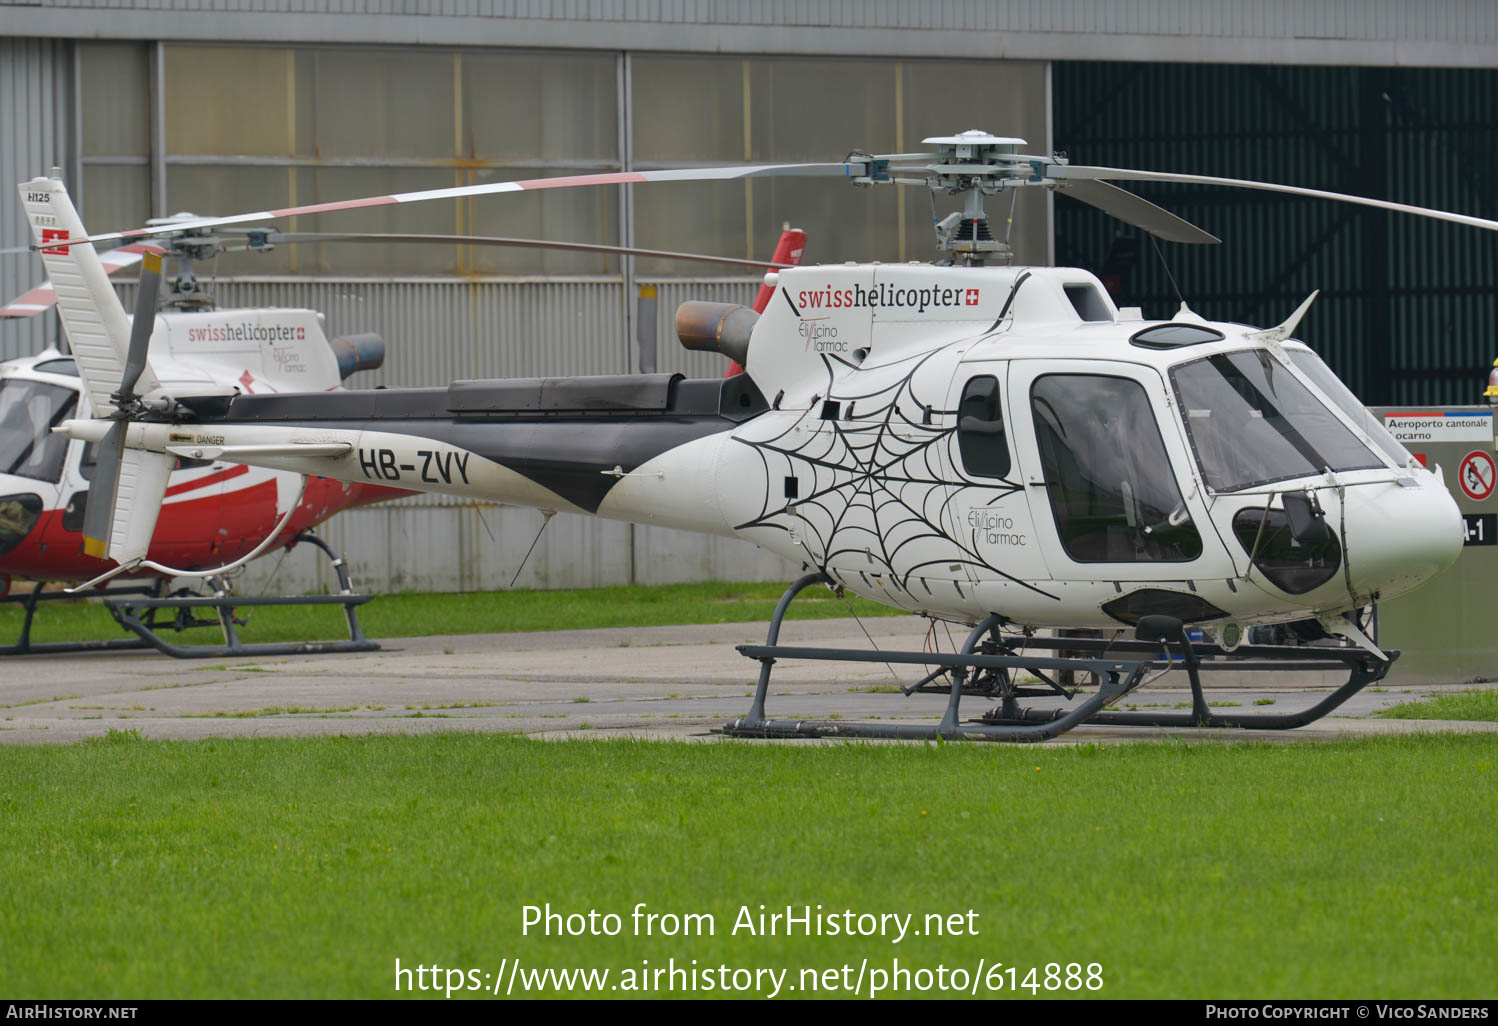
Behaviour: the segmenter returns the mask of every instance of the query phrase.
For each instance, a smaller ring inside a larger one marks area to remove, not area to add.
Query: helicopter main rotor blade
[[[1247,188],[1357,204],[1385,210],[1422,216],[1489,230],[1498,230],[1498,221],[1444,211],[1330,191],[1256,181],[1197,175],[1085,166],[1050,164],[1043,169],[1046,176],[1061,182],[1121,180],[1182,183]]]
[[[1142,229],[1165,241],[1195,244],[1218,244],[1220,239],[1174,214],[1141,197],[1100,180],[1076,180],[1058,188],[1057,192],[1099,209],[1117,219]]]
[[[314,204],[288,208],[144,227],[125,231],[49,242],[49,246],[59,248],[78,244],[174,233],[189,230],[370,207],[493,194],[586,186],[672,181],[711,181],[773,176],[860,178],[867,175],[875,157],[852,162],[757,165],[733,165],[714,167],[621,172],[489,183]]]
[[[507,237],[395,233],[298,233],[272,233],[268,240],[271,244],[329,242],[386,242],[500,246],[576,251],[740,266],[757,270],[787,268],[795,265],[720,256],[607,245]],[[251,250],[256,246],[243,247]]]
[[[1021,140],[964,132],[958,136],[927,139],[941,148],[937,163],[909,169],[914,178],[890,177],[904,172],[893,164],[928,154],[878,156],[855,151],[840,163],[752,164],[620,172],[500,182],[353,199],[150,226],[114,233],[50,241],[49,246],[60,248],[83,242],[92,243],[370,207],[534,190],[671,181],[716,181],[778,176],[847,178],[859,184],[882,182],[922,184],[949,192],[963,192],[999,183],[1071,189],[1074,196],[1164,238],[1203,243],[1217,239],[1129,193],[1075,187],[1080,182],[1151,181],[1249,188],[1357,204],[1498,231],[1498,221],[1353,195],[1251,180],[1067,164],[1017,153]]]

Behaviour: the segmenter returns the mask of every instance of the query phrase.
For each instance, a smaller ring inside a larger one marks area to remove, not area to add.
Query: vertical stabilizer
[[[112,393],[118,389],[123,376],[130,335],[130,321],[109,281],[98,254],[91,244],[43,248],[40,253],[57,297],[57,307],[95,416],[113,413]],[[21,200],[36,244],[41,246],[87,235],[63,183],[55,178],[38,178],[19,186]],[[136,387],[144,395],[159,386],[148,367]]]
[[[108,543],[101,555],[114,559],[123,566],[133,565],[147,554],[176,458],[138,449],[126,449],[122,457],[118,486],[111,515]]]

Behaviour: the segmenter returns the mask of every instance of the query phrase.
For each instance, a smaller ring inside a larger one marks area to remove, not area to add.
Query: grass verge
[[[1423,700],[1402,703],[1380,711],[1375,715],[1387,718],[1483,721],[1498,722],[1498,690],[1471,690],[1453,694],[1441,695]]]
[[[976,970],[980,958],[1013,967],[1100,963],[1105,997],[1488,997],[1498,973],[1498,899],[1489,879],[1497,858],[1498,747],[1490,736],[1404,736],[1321,744],[1143,744],[1096,747],[693,745],[636,741],[552,742],[469,734],[158,742],[118,734],[75,746],[0,746],[0,864],[0,993],[45,997],[394,997],[396,963],[499,973],[508,958],[529,969],[609,969],[613,982],[648,965],[788,970],[781,996],[809,997],[802,969],[881,968]],[[953,936],[754,936],[731,932],[742,906],[757,916],[760,907],[880,913],[959,915],[974,928]],[[615,937],[522,934],[523,906],[550,906],[553,913],[618,913],[623,931]],[[713,936],[634,936],[630,912],[642,901],[646,912],[713,915]]]
[[[785,583],[704,582],[672,585],[560,590],[527,590],[460,594],[416,593],[378,596],[358,610],[361,626],[370,638],[552,630],[576,628],[767,621],[785,588]],[[347,635],[342,608],[332,605],[245,609],[250,623],[237,631],[245,643],[338,639]],[[53,601],[39,607],[32,633],[34,643],[127,637],[100,602]],[[807,589],[790,607],[788,619],[797,620],[860,616],[903,615],[900,611],[851,595],[844,601],[825,589]],[[180,644],[222,644],[221,631],[215,625],[182,633],[163,631],[167,640]],[[0,606],[0,645],[13,643],[22,627],[23,613],[17,605]]]

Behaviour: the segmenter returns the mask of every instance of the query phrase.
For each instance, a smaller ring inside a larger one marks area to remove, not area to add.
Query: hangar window
[[[1029,99],[1044,92],[1044,62],[940,59],[889,61],[850,57],[808,62],[797,57],[536,51],[474,46],[466,48],[165,43],[160,71],[165,104],[152,107],[152,44],[80,42],[86,219],[109,229],[184,210],[210,215],[416,190],[622,170],[716,163],[826,160],[829,124],[878,153],[906,150],[917,141],[896,129],[939,107],[952,124],[982,124],[998,114],[1008,130],[1032,139],[1046,136],[1044,106]],[[303,214],[282,231],[373,231],[520,236],[616,243],[629,230],[644,248],[701,249],[680,242],[684,224],[723,254],[764,259],[787,219],[847,257],[902,261],[930,256],[929,206],[892,194],[893,217],[870,217],[869,195],[810,179],[747,180],[735,189],[709,183],[633,190],[632,211],[621,225],[621,188],[600,188],[365,209],[356,219]],[[224,257],[219,273],[404,273],[619,274],[620,259],[611,255],[467,245],[374,246],[319,241]],[[1049,217],[1046,198],[1021,189],[1008,230],[1020,262],[1042,260]],[[683,275],[681,263],[636,258],[640,275]]]

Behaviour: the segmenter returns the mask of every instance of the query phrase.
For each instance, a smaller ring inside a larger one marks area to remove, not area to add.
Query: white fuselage
[[[1120,315],[1094,277],[1080,270],[850,265],[782,270],[770,305],[753,331],[746,370],[773,408],[622,468],[593,512],[600,516],[739,537],[825,572],[850,590],[893,606],[971,622],[993,611],[1022,626],[1117,627],[1143,612],[1200,609],[1199,622],[1270,622],[1334,614],[1411,588],[1453,563],[1463,538],[1457,507],[1437,477],[1409,461],[1302,344],[1265,342],[1243,325],[1205,322],[1184,310],[1172,324],[1200,331],[1193,342],[1140,343],[1141,333],[1163,324]],[[522,471],[396,419],[361,424],[132,424],[129,444],[186,454],[203,445],[224,458],[299,472],[561,511],[580,507]],[[1290,535],[1290,503],[1309,506],[1332,534],[1320,547]],[[301,444],[346,446],[340,455],[301,456]],[[74,423],[73,434],[101,434],[104,426]],[[282,447],[275,453],[233,452],[244,445]]]

